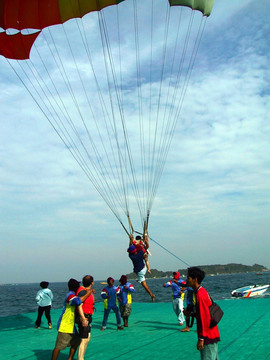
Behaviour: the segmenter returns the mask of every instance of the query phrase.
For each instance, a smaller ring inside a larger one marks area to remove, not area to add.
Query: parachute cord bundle
[[[93,11],[82,19],[71,19],[79,14],[74,2],[67,0],[68,21],[60,25],[43,29],[37,39],[29,60],[7,61],[39,108],[78,164],[125,230],[133,228],[131,220],[140,218],[142,228],[148,229],[150,216],[174,134],[180,115],[197,54],[206,20],[204,15],[197,23],[193,19],[200,13],[186,8],[188,1],[182,6],[182,1],[172,1],[177,6],[170,7],[167,0],[128,0],[120,2],[117,6],[109,6],[100,11]],[[117,4],[112,0],[107,4]]]

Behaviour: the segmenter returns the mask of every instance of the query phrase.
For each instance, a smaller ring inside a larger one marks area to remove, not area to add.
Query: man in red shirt
[[[76,318],[76,322],[78,326],[80,338],[81,338],[81,342],[79,346],[78,355],[78,360],[84,360],[84,356],[91,336],[91,328],[92,316],[94,309],[94,301],[95,303],[94,295],[95,291],[92,287],[94,284],[94,278],[90,275],[86,275],[82,280],[83,285],[78,288],[76,295],[81,298],[87,293],[87,290],[90,290],[90,294],[84,301],[82,305],[82,309],[85,317],[88,321],[88,325],[83,327],[79,313]]]
[[[211,318],[210,316],[209,307],[212,303],[211,299],[209,295],[205,289],[201,286],[201,282],[202,282],[205,276],[205,272],[197,267],[189,267],[187,275],[187,285],[193,288],[196,298],[196,305],[197,333],[198,337],[197,348],[200,352],[201,356],[201,360],[218,360],[218,341],[220,341],[220,337],[219,333],[218,326],[210,327],[210,322]]]

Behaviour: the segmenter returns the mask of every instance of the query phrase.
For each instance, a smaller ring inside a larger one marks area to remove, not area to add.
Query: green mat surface
[[[117,332],[115,316],[113,312],[110,313],[106,331],[100,331],[103,314],[103,303],[96,303],[97,311],[93,318],[91,340],[88,346],[85,359],[98,359],[140,360],[148,358],[152,360],[167,359],[195,360],[200,358],[199,353],[196,349],[196,326],[188,333],[181,333],[171,303],[132,303],[132,313],[129,320],[129,327]],[[244,359],[263,360],[270,359],[270,298],[258,298],[256,299],[241,299],[223,300],[218,302],[224,311],[224,316],[219,326],[221,337],[219,345],[220,360],[239,360]],[[57,334],[56,325],[62,309],[52,310],[53,329],[49,330],[46,325],[44,316],[40,330],[33,328],[37,313],[20,314],[16,316],[0,317],[0,359],[29,359],[50,360]],[[58,360],[68,359],[68,348],[60,353]]]

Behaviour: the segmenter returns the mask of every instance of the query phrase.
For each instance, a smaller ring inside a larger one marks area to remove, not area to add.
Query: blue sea
[[[38,290],[40,290],[39,283],[31,283],[27,284],[8,284],[0,285],[0,317],[8,316],[23,313],[35,312],[37,309],[37,305],[35,301],[35,297]],[[222,275],[208,276],[204,279],[203,284],[214,300],[230,299],[232,290],[247,285],[259,285],[270,284],[270,272],[263,272],[260,276],[255,273],[246,273]],[[161,286],[170,279],[164,278],[158,279],[147,279],[147,283],[152,291],[156,296],[156,302],[171,302],[171,297],[170,290]],[[62,308],[63,302],[66,294],[68,290],[67,283],[61,282],[53,282],[48,286],[52,291],[54,296],[53,305],[54,309]],[[130,280],[133,284],[136,291],[133,297],[133,302],[150,302],[151,300],[149,296],[142,287],[136,280]],[[95,299],[97,303],[102,301],[100,294],[105,285],[100,283],[106,280],[95,281],[96,294]],[[270,297],[270,289],[262,296]],[[115,285],[118,285],[118,281],[115,281]],[[241,301],[247,301],[247,299],[241,299]]]

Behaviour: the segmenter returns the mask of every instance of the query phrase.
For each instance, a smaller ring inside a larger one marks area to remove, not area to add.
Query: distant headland
[[[257,264],[250,266],[241,264],[231,263],[224,265],[219,264],[211,265],[198,265],[201,269],[205,271],[206,275],[230,274],[236,273],[255,272],[259,274],[266,271],[270,271],[265,266]],[[176,269],[169,271],[162,271],[155,269],[151,269],[151,274],[147,274],[147,278],[168,278],[172,276],[172,272],[177,270]],[[187,269],[177,269],[180,273],[182,275],[186,276],[187,272]],[[130,273],[126,275],[130,279],[135,279],[136,275],[134,273]]]

